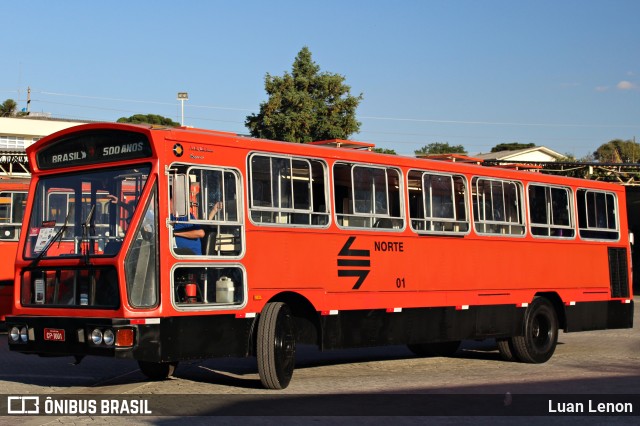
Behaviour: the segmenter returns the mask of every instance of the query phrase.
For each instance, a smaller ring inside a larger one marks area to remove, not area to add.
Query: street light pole
[[[188,93],[186,92],[178,92],[177,96],[177,100],[181,101],[181,126],[184,126],[184,101],[188,100]]]

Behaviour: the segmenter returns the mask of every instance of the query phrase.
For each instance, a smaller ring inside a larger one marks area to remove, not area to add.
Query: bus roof
[[[158,137],[172,143],[179,141],[187,143],[213,143],[231,146],[242,144],[248,151],[261,151],[286,155],[296,155],[330,159],[337,161],[351,161],[416,169],[426,169],[449,173],[462,173],[470,175],[492,176],[509,179],[517,179],[568,185],[609,188],[621,186],[619,184],[540,173],[537,167],[506,167],[484,166],[473,157],[457,155],[413,157],[400,155],[377,153],[371,150],[375,145],[371,143],[336,139],[306,143],[295,143],[256,138],[236,133],[188,127],[169,127],[138,124],[105,122],[85,124],[68,128],[47,136],[27,148],[27,152],[30,156],[51,142],[77,132],[96,130],[120,130],[142,133],[157,141]],[[29,165],[34,163],[30,159]]]

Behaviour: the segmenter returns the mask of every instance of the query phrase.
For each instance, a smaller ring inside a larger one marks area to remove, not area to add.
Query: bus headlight
[[[29,331],[27,326],[12,326],[9,332],[9,343],[27,343],[29,338]]]
[[[106,329],[103,334],[103,338],[104,344],[108,346],[112,346],[113,345],[115,341],[115,337],[114,332],[110,329]]]
[[[16,343],[19,341],[20,337],[20,330],[18,327],[14,326],[10,329],[9,337],[10,335],[10,341],[14,343]]]
[[[98,345],[102,343],[103,339],[103,334],[101,330],[99,329],[94,329],[91,334],[91,340],[94,345]]]

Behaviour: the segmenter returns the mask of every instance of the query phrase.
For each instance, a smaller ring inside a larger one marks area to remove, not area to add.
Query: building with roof
[[[48,135],[67,128],[81,124],[86,123],[86,121],[55,119],[50,118],[46,116],[30,116],[20,117],[0,117],[0,176],[19,177],[29,175],[25,150],[29,146],[38,140]]]
[[[537,146],[516,150],[495,152],[484,154],[478,154],[473,156],[484,161],[499,162],[519,162],[523,163],[532,162],[556,162],[567,157],[544,146]]]

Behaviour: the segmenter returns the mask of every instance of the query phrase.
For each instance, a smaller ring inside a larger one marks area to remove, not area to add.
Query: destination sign
[[[150,157],[152,153],[150,143],[144,134],[117,130],[94,130],[75,134],[53,142],[37,154],[37,163],[40,169],[50,169],[127,160]]]

